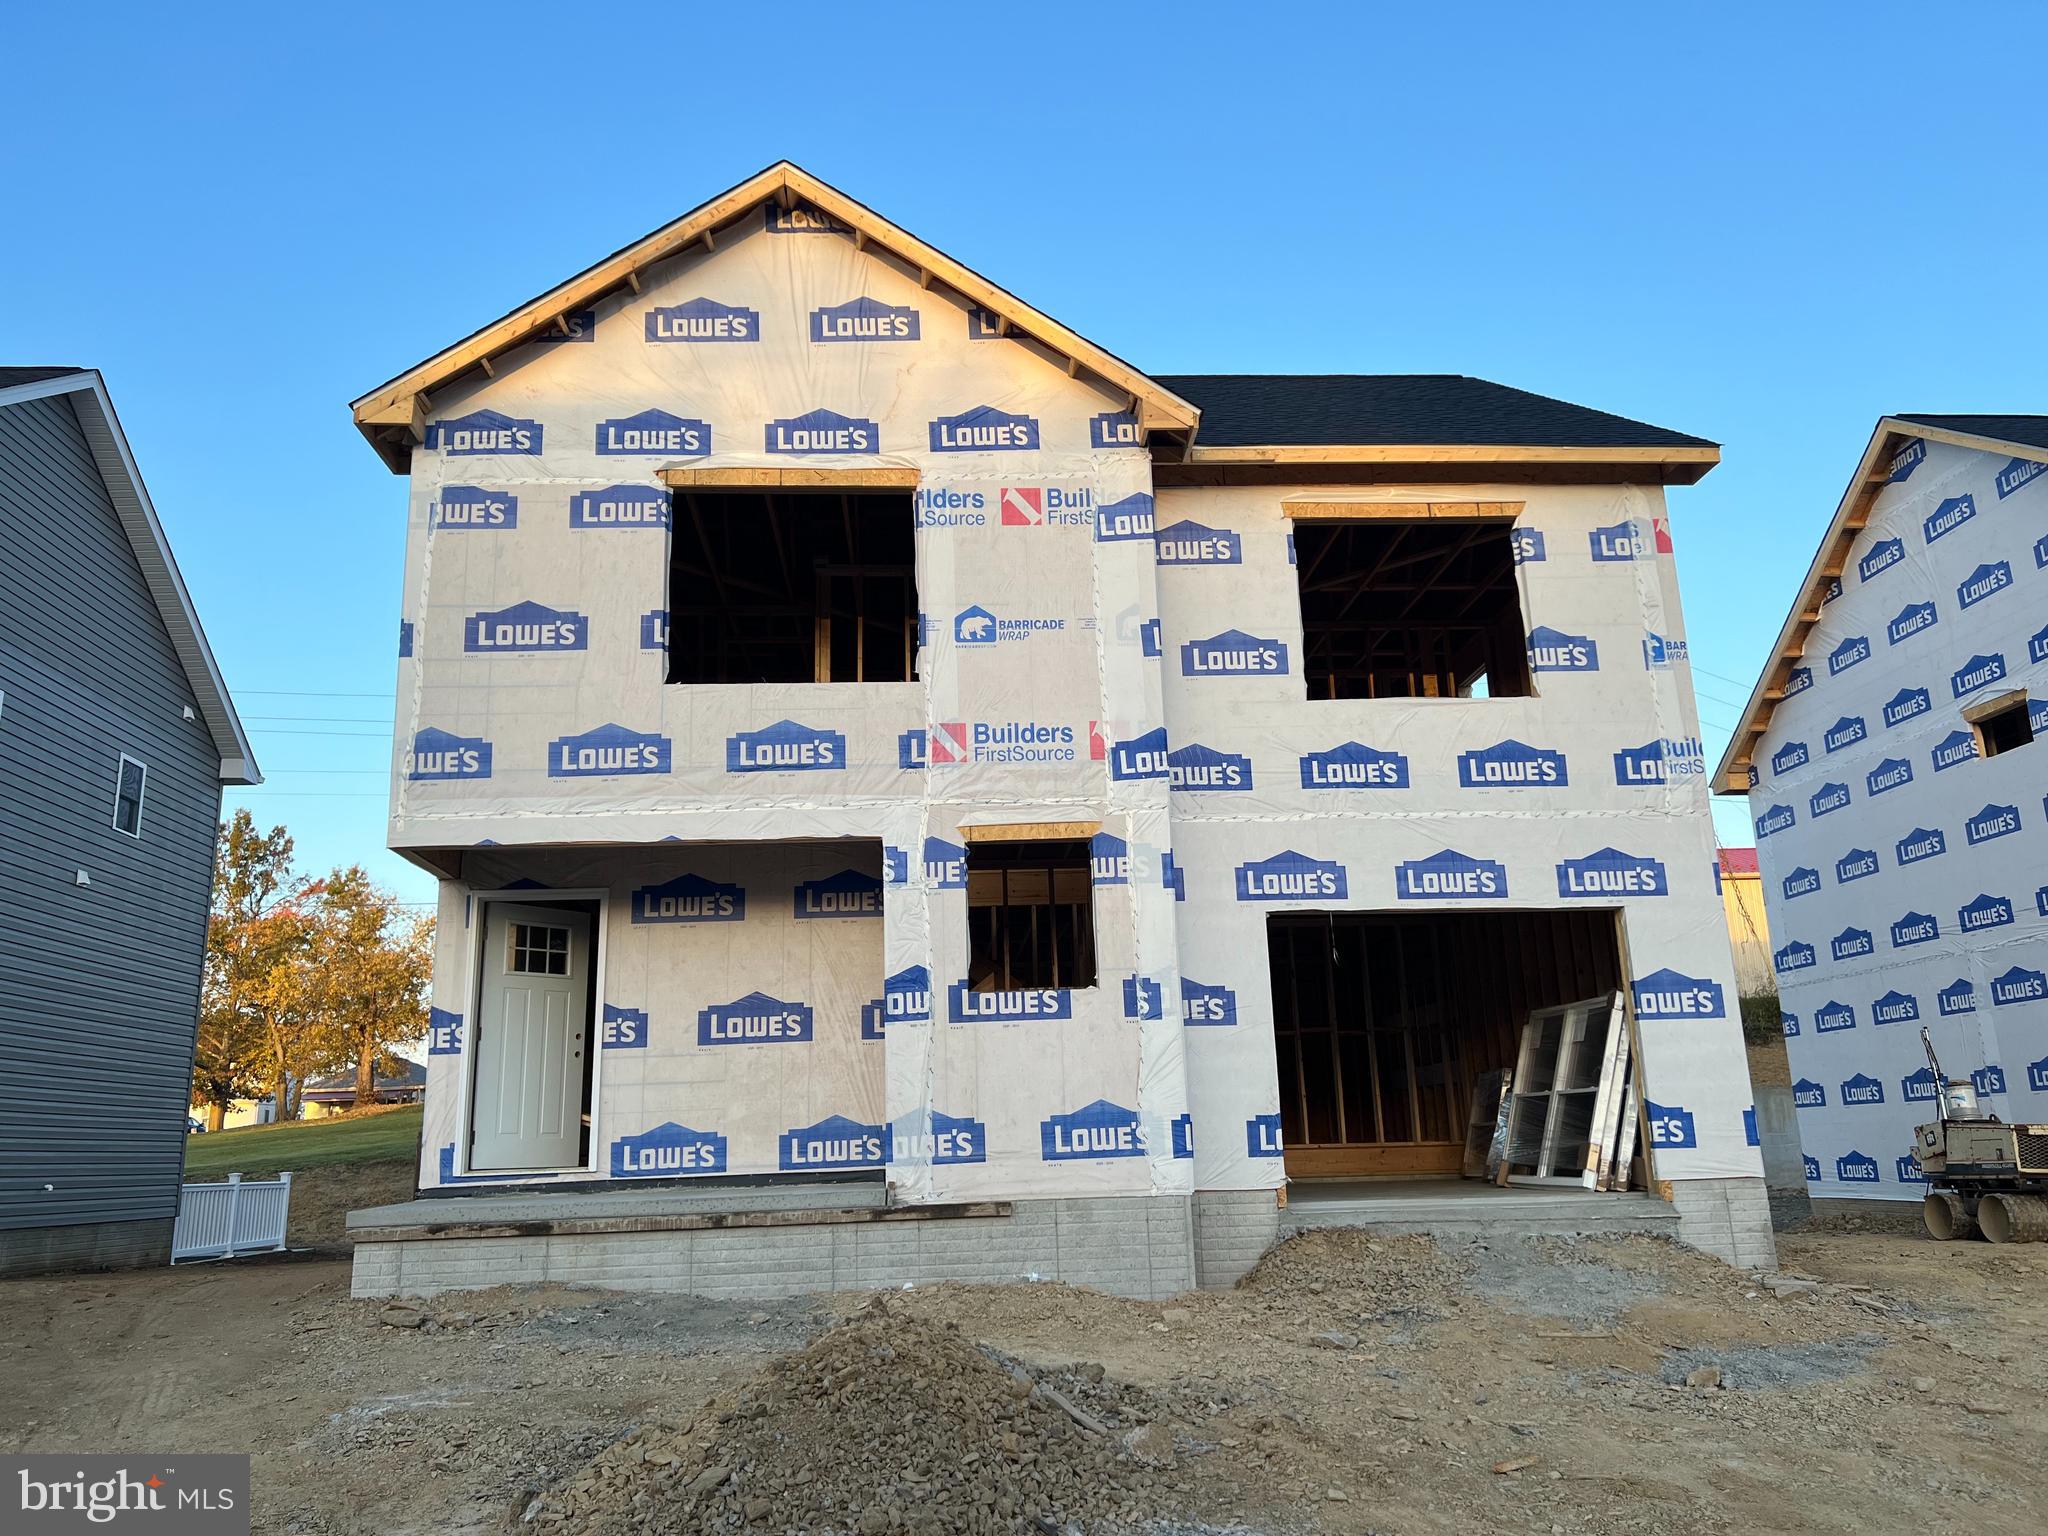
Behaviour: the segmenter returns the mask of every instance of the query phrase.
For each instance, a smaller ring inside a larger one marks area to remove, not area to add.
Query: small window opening
[[[133,837],[140,838],[142,812],[145,793],[146,765],[123,754],[120,758],[114,819],[115,829]]]
[[[510,925],[510,956],[508,971],[514,974],[565,976],[569,973],[570,931],[565,927],[515,923]]]
[[[673,683],[897,682],[915,680],[918,633],[913,500],[910,492],[701,492],[683,489],[674,494],[670,566],[666,681]]]
[[[976,843],[968,848],[967,880],[970,938],[968,986],[977,992],[1026,988],[1090,988],[1097,983],[1089,844],[1083,839]]]
[[[2031,743],[2036,738],[2027,695],[2022,691],[2004,695],[1966,713],[1974,731],[1979,757],[1989,758]]]
[[[1511,697],[1531,694],[1528,648],[1512,554],[1512,523],[1505,520],[1303,520],[1293,529],[1304,631],[1303,668],[1310,700],[1409,697]]]

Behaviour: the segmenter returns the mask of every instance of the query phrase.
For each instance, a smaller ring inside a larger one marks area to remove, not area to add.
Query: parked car
[[[187,1135],[203,1134],[206,1130],[206,1125],[201,1117],[188,1115],[187,1124]]]

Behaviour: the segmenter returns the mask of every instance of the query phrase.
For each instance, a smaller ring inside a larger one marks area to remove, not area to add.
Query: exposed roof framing
[[[68,396],[112,503],[120,519],[220,759],[219,774],[222,783],[248,785],[262,782],[253,754],[100,374],[92,369],[11,368],[0,371],[0,408],[56,395]]]
[[[1742,794],[1748,791],[1748,774],[1756,747],[1769,728],[1792,671],[1804,655],[1807,638],[1819,617],[1828,591],[1845,569],[1856,538],[1868,523],[1876,498],[1890,482],[1890,465],[1905,444],[1916,438],[2033,460],[2048,461],[2048,417],[1926,415],[1901,413],[1881,418],[1828,527],[1763,672],[1745,706],[1712,781],[1718,793]]]
[[[1152,378],[792,163],[782,160],[358,398],[352,407],[356,424],[394,472],[406,471],[412,449],[422,438],[433,393],[477,370],[489,372],[494,358],[625,287],[637,293],[646,268],[698,246],[712,251],[721,233],[772,199],[787,208],[799,202],[815,208],[848,227],[858,248],[878,247],[906,265],[924,288],[943,287],[996,316],[1001,334],[1026,336],[1065,361],[1070,375],[1091,374],[1126,396],[1143,430],[1193,435],[1199,410]]]

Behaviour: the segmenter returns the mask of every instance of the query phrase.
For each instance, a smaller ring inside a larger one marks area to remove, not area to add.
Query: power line
[[[331,723],[350,723],[372,725],[381,725],[389,723],[381,717],[344,717],[252,714],[243,716],[243,720]]]
[[[389,699],[396,697],[393,692],[365,693],[304,690],[274,690],[238,688],[230,691],[239,696],[260,696],[338,698]]]

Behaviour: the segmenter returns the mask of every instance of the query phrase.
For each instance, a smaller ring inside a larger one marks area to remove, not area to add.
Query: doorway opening
[[[1290,1180],[1457,1174],[1464,1164],[1473,1086],[1480,1074],[1516,1067],[1524,1025],[1532,1012],[1612,992],[1622,985],[1618,915],[1609,909],[1514,912],[1279,914],[1267,918],[1285,1166]]]
[[[470,1030],[467,1042],[469,1096],[465,1162],[470,1173],[581,1171],[591,1166],[592,1113],[599,1034],[596,1018],[602,925],[600,900],[523,891],[504,895],[478,894]]]

